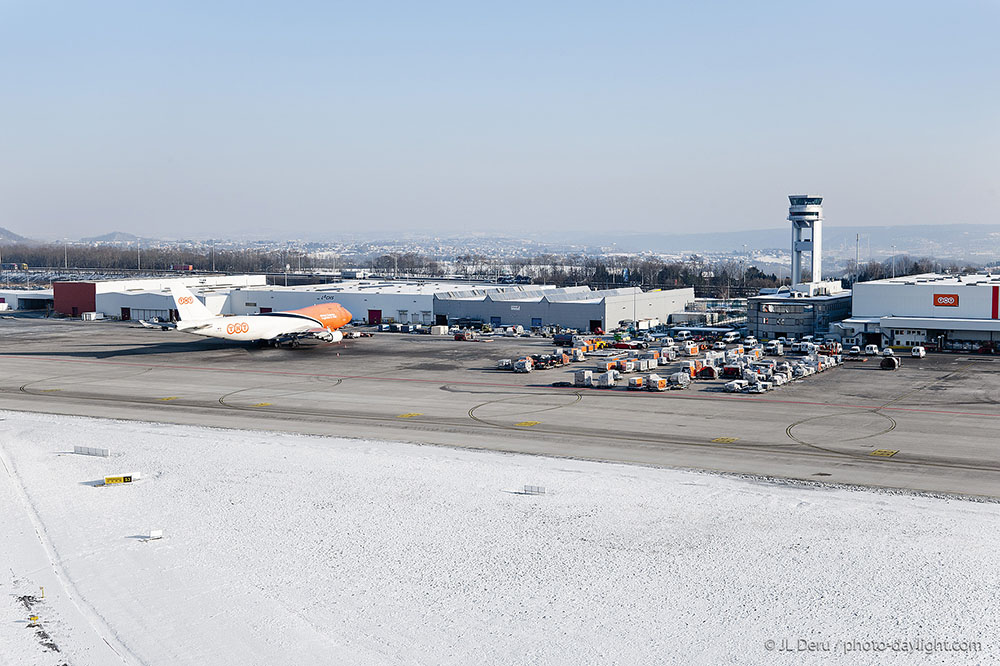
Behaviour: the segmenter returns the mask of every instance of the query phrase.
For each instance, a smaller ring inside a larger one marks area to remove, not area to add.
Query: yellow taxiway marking
[[[899,452],[898,450],[878,449],[873,451],[869,454],[870,456],[889,457],[893,456]]]
[[[265,402],[260,402],[262,403],[257,403],[250,406],[255,407],[262,407],[271,406],[272,404],[273,403]]]
[[[170,401],[178,399],[178,396],[168,396],[170,397],[165,397],[158,399],[161,401]]]
[[[404,413],[406,414],[401,414],[396,417],[398,418],[410,418],[422,415],[421,413]]]
[[[738,440],[740,438],[732,437],[718,437],[711,440],[712,442],[719,443],[732,443]]]
[[[524,421],[522,422],[517,423],[513,424],[516,426],[525,427],[531,427],[539,424],[541,422],[535,421]]]

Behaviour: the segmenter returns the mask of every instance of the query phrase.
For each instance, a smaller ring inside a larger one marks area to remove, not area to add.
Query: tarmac
[[[177,332],[141,328],[127,322],[88,322],[27,317],[0,317],[0,409],[406,442],[723,472],[736,474],[995,498],[1000,496],[1000,357],[934,353],[921,360],[904,357],[900,371],[880,371],[877,360],[849,363],[758,396],[721,392],[721,381],[694,382],[689,390],[660,393],[554,387],[553,382],[572,380],[572,371],[595,366],[589,362],[525,374],[496,370],[496,360],[552,350],[551,340],[540,338],[503,338],[485,342],[463,342],[425,335],[380,333],[370,338],[275,349],[203,339]]]

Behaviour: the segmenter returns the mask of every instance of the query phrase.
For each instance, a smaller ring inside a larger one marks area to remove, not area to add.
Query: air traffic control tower
[[[811,270],[810,283],[822,282],[822,226],[823,216],[821,196],[809,195],[789,195],[789,213],[787,219],[792,222],[791,264],[791,281],[793,285],[802,284],[802,256],[804,252],[810,252]]]

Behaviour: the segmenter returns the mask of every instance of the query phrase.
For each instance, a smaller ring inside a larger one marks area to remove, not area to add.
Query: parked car
[[[726,342],[719,340],[721,341],[716,341],[713,345],[713,349],[716,350],[726,350],[727,346]]]
[[[850,347],[847,353],[850,355],[861,355],[862,351],[860,347],[856,345],[851,347]]]
[[[885,347],[881,352],[882,357],[887,357],[894,356],[894,351],[889,347]]]
[[[754,347],[757,343],[757,339],[753,336],[748,336],[743,340],[745,347]]]
[[[864,351],[865,355],[873,356],[879,354],[878,346],[873,344],[865,345],[865,349]]]
[[[921,346],[916,346],[911,349],[911,356],[915,358],[922,358],[926,356],[926,349]]]

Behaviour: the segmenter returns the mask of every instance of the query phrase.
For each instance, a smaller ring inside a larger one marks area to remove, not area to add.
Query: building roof
[[[805,303],[834,300],[848,298],[852,297],[852,290],[844,290],[838,293],[827,295],[816,295],[812,296],[804,295],[798,295],[796,292],[783,292],[768,294],[763,294],[748,297],[748,301],[786,301],[798,303]],[[792,293],[796,293],[793,298]]]
[[[875,280],[859,283],[858,286],[871,285],[906,285],[929,284],[937,286],[963,286],[974,285],[995,286],[1000,285],[1000,274],[981,273],[960,275],[933,273],[920,274]]]
[[[256,285],[242,288],[241,291],[301,292],[324,293],[402,294],[413,295],[431,295],[451,291],[467,292],[471,290],[482,289],[482,285],[474,283],[458,283],[451,281],[402,281],[370,280],[362,279],[323,284],[282,286],[278,285]]]

